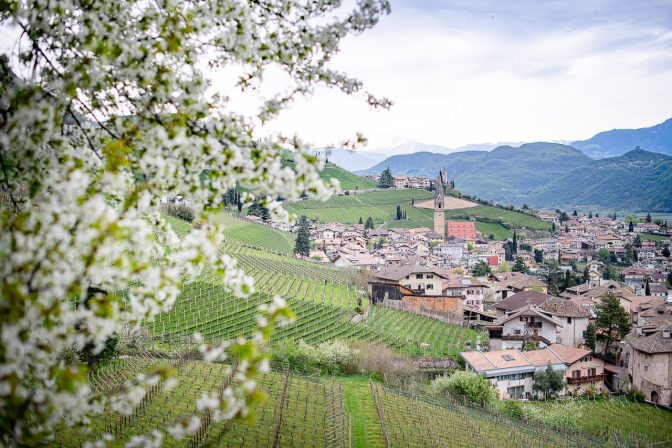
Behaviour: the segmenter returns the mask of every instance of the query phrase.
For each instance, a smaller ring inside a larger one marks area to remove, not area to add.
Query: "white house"
[[[492,324],[487,326],[489,332],[490,348],[496,350],[512,349],[513,348],[522,349],[527,342],[535,342],[541,348],[556,343],[561,332],[563,324],[550,313],[534,305],[530,304],[519,309],[512,311],[497,319]]]
[[[523,352],[513,349],[507,349],[497,351],[483,352],[479,350],[459,353],[465,361],[467,369],[487,377],[498,392],[498,397],[503,399],[518,398],[531,398],[534,393],[533,389],[535,372],[544,369],[550,364],[554,370],[565,372],[567,367],[563,361],[551,351],[541,350]]]

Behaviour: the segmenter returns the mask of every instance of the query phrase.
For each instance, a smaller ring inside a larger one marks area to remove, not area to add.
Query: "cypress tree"
[[[650,284],[648,279],[646,280],[645,289],[645,294],[646,296],[650,296],[651,295]]]
[[[518,249],[517,236],[516,230],[514,228],[512,243],[512,251],[513,253],[517,253]]]
[[[652,218],[650,213],[647,213],[646,220],[647,223],[651,223],[652,222]]]
[[[368,217],[365,224],[365,229],[374,229],[375,226],[374,225],[373,221],[371,217]]]
[[[364,224],[362,217],[360,215],[358,223],[360,224]]]
[[[304,256],[309,256],[310,250],[310,239],[309,224],[305,215],[302,215],[299,222],[299,228],[295,244],[294,253]]]
[[[400,205],[397,205],[396,210],[396,220],[401,220],[403,215],[402,214],[401,208]]]
[[[628,230],[631,234],[634,230],[634,225],[632,221],[630,221],[629,224]]]

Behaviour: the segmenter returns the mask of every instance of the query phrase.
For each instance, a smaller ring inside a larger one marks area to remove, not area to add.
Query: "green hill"
[[[432,198],[434,193],[423,190],[379,190],[362,194],[334,197],[325,202],[306,200],[287,204],[286,208],[290,211],[323,222],[339,222],[345,224],[356,224],[361,216],[364,221],[370,216],[377,227],[383,226],[388,228],[397,227],[403,228],[424,227],[433,228],[433,210],[412,207],[412,201],[420,201]],[[502,240],[511,237],[513,228],[525,228],[533,230],[550,230],[550,225],[533,216],[518,211],[487,205],[479,205],[472,208],[459,209],[446,211],[446,217],[451,220],[476,219],[476,229],[485,236],[493,235],[495,239]],[[406,215],[406,220],[396,220],[396,208],[398,204]]]
[[[334,178],[339,180],[342,190],[353,190],[357,189],[361,190],[375,188],[377,187],[377,182],[374,180],[364,178],[350,172],[334,164],[327,164],[320,174],[321,178],[325,179]]]
[[[600,209],[613,209],[635,211],[658,211],[663,212],[672,210],[672,157],[637,149],[620,156],[593,161],[586,166],[569,171],[547,185],[531,192],[525,200],[532,206],[541,207],[578,207]]]

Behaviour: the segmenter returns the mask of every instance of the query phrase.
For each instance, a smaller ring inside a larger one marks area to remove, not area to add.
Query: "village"
[[[538,218],[553,224],[560,231],[542,238],[514,238],[506,241],[492,241],[477,231],[474,221],[453,221],[444,219],[444,185],[449,182],[444,172],[435,179],[434,228],[372,228],[366,224],[345,225],[335,222],[310,226],[311,248],[309,259],[345,268],[356,269],[367,288],[372,303],[481,329],[487,332],[487,338],[461,354],[467,368],[489,378],[502,398],[532,398],[535,372],[548,368],[562,372],[566,380],[561,394],[581,394],[630,388],[641,392],[646,401],[672,407],[672,286],[672,261],[669,250],[671,237],[655,242],[641,239],[643,234],[670,232],[654,222],[629,223],[612,216],[582,216],[553,211],[537,211]],[[597,322],[606,311],[605,296],[627,316],[626,330],[609,341]],[[396,177],[395,188],[426,188],[429,182],[426,178]]]

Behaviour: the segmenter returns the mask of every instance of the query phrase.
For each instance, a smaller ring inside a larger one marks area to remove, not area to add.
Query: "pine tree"
[[[588,218],[590,219],[594,218],[593,217],[592,211],[589,211],[589,213]]]
[[[632,221],[630,221],[629,224],[628,230],[631,234],[634,230],[634,225]]]
[[[577,210],[574,210],[572,214],[574,216],[578,216]]]
[[[299,222],[299,229],[297,233],[297,237],[295,243],[294,253],[305,257],[309,256],[310,252],[310,237],[309,224],[305,215],[302,215]]]
[[[364,224],[362,217],[360,215],[358,223],[360,224]]]
[[[647,223],[651,223],[652,222],[652,218],[650,213],[647,213],[646,217],[646,221]]]
[[[365,228],[366,230],[370,229],[374,229],[375,226],[374,225],[373,221],[371,217],[368,217],[365,224]]]
[[[522,258],[523,257],[517,257],[514,265],[511,270],[513,272],[518,272],[528,274],[529,270]]]
[[[555,232],[556,231],[556,227],[555,223],[552,223],[552,232]]]
[[[631,330],[630,314],[620,305],[619,298],[609,291],[602,297],[601,301],[595,308],[596,318],[595,322],[598,336],[596,337],[605,341],[605,355],[608,354],[613,342],[622,340]]]
[[[397,205],[396,210],[396,220],[401,220],[402,218],[402,213],[400,205]]]
[[[595,350],[596,336],[596,329],[595,325],[591,322],[592,323],[589,323],[586,329],[585,341],[585,345],[592,351],[594,352]]]
[[[390,188],[394,186],[394,179],[391,172],[390,168],[388,166],[381,174],[381,176],[378,184],[379,188]]]
[[[517,253],[518,249],[517,236],[516,230],[514,229],[512,241],[512,251],[514,254]]]

